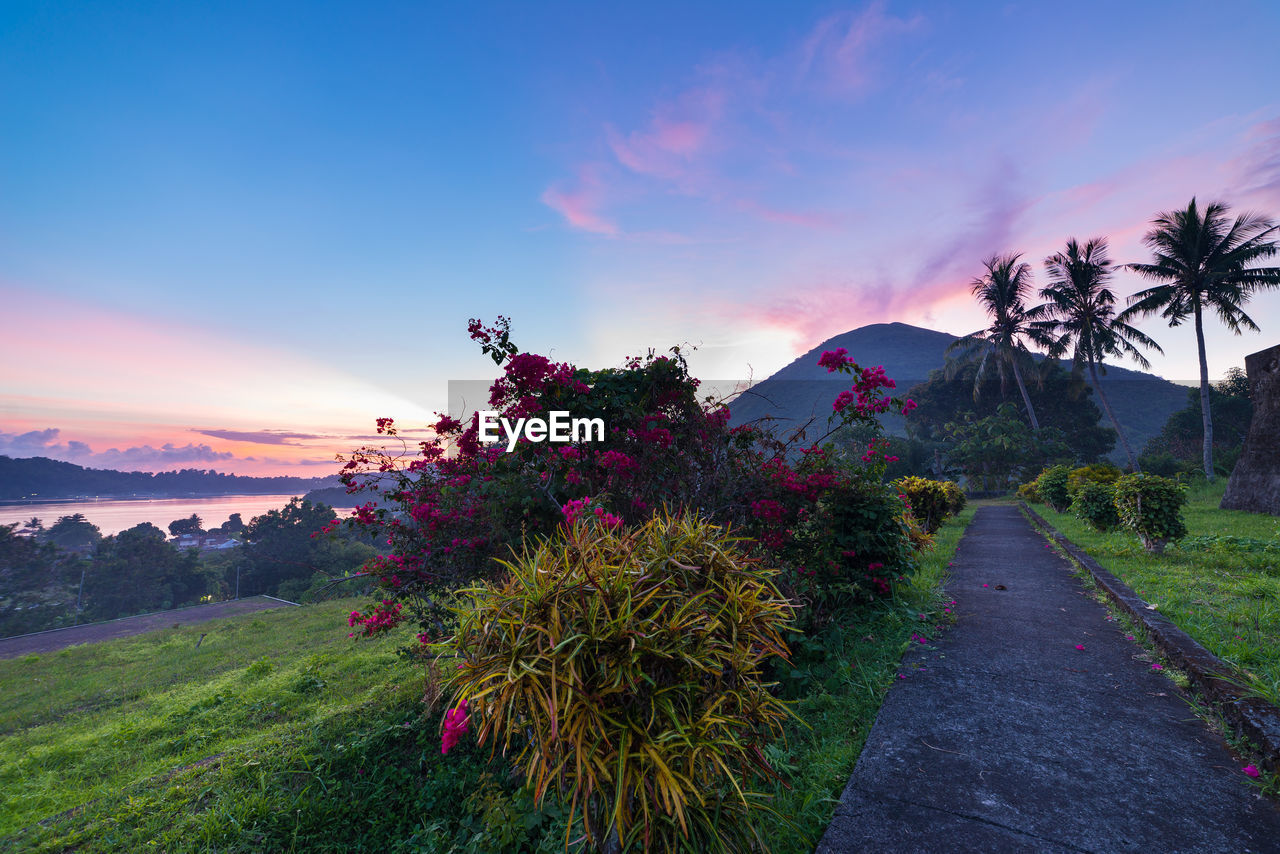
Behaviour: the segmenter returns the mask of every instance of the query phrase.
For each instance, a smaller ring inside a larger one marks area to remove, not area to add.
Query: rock
[[[1280,515],[1280,345],[1247,356],[1245,362],[1253,405],[1253,415],[1241,456],[1230,477],[1220,508],[1242,510]]]

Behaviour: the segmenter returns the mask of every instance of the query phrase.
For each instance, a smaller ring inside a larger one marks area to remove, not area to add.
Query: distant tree
[[[71,515],[59,517],[55,524],[46,530],[44,534],[45,540],[60,548],[73,551],[84,551],[90,549],[102,538],[100,529],[88,521],[83,514],[77,513]]]
[[[220,526],[219,531],[228,535],[242,532],[246,527],[243,521],[240,513],[232,513],[227,521]]]
[[[1210,403],[1214,428],[1213,448],[1215,467],[1228,474],[1239,456],[1252,419],[1253,409],[1247,377],[1242,369],[1236,367],[1229,370],[1225,378],[1210,389]],[[1203,438],[1203,424],[1200,389],[1188,389],[1187,406],[1171,415],[1159,434],[1149,441],[1143,451],[1143,459],[1159,460],[1166,456],[1179,464],[1202,462]],[[1169,462],[1158,463],[1158,468],[1169,468]]]
[[[163,610],[194,602],[216,588],[216,580],[203,570],[195,550],[179,549],[167,541],[164,531],[149,523],[143,523],[100,542],[95,550],[85,583],[85,613],[91,619],[107,619],[155,610]]]
[[[43,524],[41,519],[37,517],[33,517],[23,525],[23,531],[31,536],[38,538],[43,534],[44,529]]]
[[[1008,489],[1013,482],[1025,480],[1033,470],[1038,470],[1045,460],[1063,456],[1068,453],[1063,432],[1055,428],[1032,430],[1020,416],[1014,403],[1000,404],[994,414],[981,419],[967,412],[961,420],[945,424],[944,431],[951,444],[947,454],[949,462],[963,473],[971,489],[975,487],[985,491],[998,491]]]
[[[1092,388],[1074,379],[1054,361],[1046,360],[1038,370],[1041,383],[1028,389],[1042,427],[1056,427],[1064,433],[1070,458],[1082,464],[1094,462],[1111,451],[1116,441],[1115,432],[1099,423],[1103,414],[1092,399]],[[935,371],[927,382],[915,385],[907,393],[919,406],[906,416],[906,428],[911,437],[927,444],[944,442],[944,424],[963,420],[964,413],[972,412],[978,419],[994,415],[1001,404],[1008,401],[1008,395],[1003,393],[997,377],[989,375],[982,384],[980,396],[975,400],[971,392],[975,379],[976,365],[968,364],[956,370],[949,380],[943,371]]]
[[[1194,196],[1186,209],[1159,213],[1143,241],[1154,254],[1153,262],[1128,264],[1128,269],[1162,283],[1134,294],[1121,318],[1144,316],[1159,312],[1173,328],[1191,317],[1195,326],[1200,370],[1200,409],[1202,420],[1202,464],[1206,478],[1213,480],[1213,426],[1210,385],[1202,316],[1209,309],[1238,336],[1243,329],[1260,330],[1242,308],[1257,290],[1280,287],[1280,267],[1259,267],[1255,263],[1276,256],[1278,227],[1272,220],[1248,212],[1229,222],[1229,207],[1222,203],[1210,203],[1201,214]]]
[[[954,374],[955,367],[966,364],[976,364],[973,383],[973,396],[976,401],[980,398],[985,382],[994,370],[1003,386],[1011,374],[1020,393],[1032,428],[1039,429],[1040,425],[1024,380],[1024,373],[1036,375],[1036,364],[1025,342],[1033,333],[1027,302],[1033,287],[1031,266],[1021,260],[1020,253],[995,255],[983,262],[986,272],[971,283],[971,291],[991,319],[990,326],[964,336],[951,344],[947,352],[957,354],[948,367],[948,374]]]
[[[242,593],[274,592],[282,582],[292,579],[309,578],[317,572],[325,571],[322,547],[326,539],[318,535],[321,529],[335,518],[334,510],[325,504],[316,504],[295,497],[284,507],[253,518],[245,530],[243,565],[246,569],[241,578]]]
[[[80,577],[74,569],[79,560],[76,556],[60,552],[52,543],[38,541],[30,536],[19,536],[16,524],[0,525],[0,637],[44,630],[70,624],[73,619],[71,604],[75,599],[68,588],[70,576]]]
[[[185,535],[191,535],[196,536],[204,533],[202,526],[204,521],[197,515],[193,513],[190,517],[174,521],[169,524],[168,529],[171,535],[175,537],[179,537]]]
[[[1072,237],[1063,251],[1049,256],[1044,263],[1051,282],[1040,293],[1047,303],[1032,310],[1036,340],[1047,347],[1050,357],[1061,358],[1070,352],[1074,370],[1087,368],[1091,383],[1118,436],[1132,470],[1139,471],[1139,464],[1100,384],[1098,375],[1105,372],[1105,360],[1110,357],[1128,356],[1144,368],[1151,366],[1138,347],[1148,347],[1163,352],[1153,340],[1115,315],[1115,296],[1107,285],[1114,273],[1105,238],[1094,238],[1081,245]]]

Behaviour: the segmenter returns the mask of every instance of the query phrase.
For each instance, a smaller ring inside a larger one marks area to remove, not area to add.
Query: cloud
[[[299,443],[291,440],[324,439],[328,437],[316,434],[291,432],[271,430],[247,431],[240,431],[225,429],[203,429],[193,428],[193,432],[212,437],[231,441],[275,445],[298,445]]]
[[[604,186],[598,175],[599,167],[595,165],[585,165],[579,169],[576,183],[571,187],[561,184],[554,185],[546,190],[541,197],[542,202],[562,215],[568,224],[577,229],[610,237],[617,236],[619,232],[617,225],[602,216],[599,211],[604,201]]]
[[[829,163],[807,171],[792,160],[792,154],[806,155],[811,146],[829,150],[827,119],[834,99],[839,110],[875,85],[881,50],[896,36],[920,28],[923,17],[901,18],[886,14],[883,3],[874,3],[860,12],[842,12],[820,20],[808,34],[765,60],[725,52],[697,65],[675,94],[653,100],[644,118],[632,123],[601,122],[601,137],[593,142],[591,159],[575,168],[577,179],[552,183],[540,200],[559,213],[572,228],[594,234],[648,241],[651,235],[672,235],[670,217],[694,216],[708,234],[682,238],[682,242],[718,242],[726,232],[740,234],[743,218],[809,230],[832,230],[842,218],[808,209],[810,197],[825,198],[831,187]],[[613,156],[611,161],[600,161],[601,144]]]
[[[206,444],[189,444],[182,446],[166,443],[158,448],[146,444],[122,449],[113,448],[97,453],[86,443],[74,440],[60,442],[60,431],[57,427],[19,434],[0,432],[0,454],[21,458],[39,456],[90,467],[130,470],[137,469],[151,469],[177,464],[218,462],[236,459],[232,453],[216,451]]]
[[[845,11],[834,14],[820,21],[803,41],[798,52],[796,71],[798,77],[831,93],[852,96],[862,95],[874,86],[876,72],[875,53],[890,37],[916,30],[925,22],[921,15],[906,19],[885,14],[884,2],[875,2],[859,13]]]
[[[671,103],[659,103],[648,126],[625,135],[616,130],[612,125],[606,125],[605,131],[609,147],[620,164],[637,173],[667,179],[676,179],[684,175],[690,163],[707,148],[711,140],[714,126],[721,117],[725,100],[725,93],[717,87],[705,86],[689,89]]]

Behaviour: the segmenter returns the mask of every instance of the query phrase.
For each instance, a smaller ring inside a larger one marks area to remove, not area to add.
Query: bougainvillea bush
[[[873,538],[896,543],[879,549],[834,548],[832,540],[812,533],[830,529],[836,493],[894,503],[897,493],[882,483],[887,444],[879,435],[878,415],[911,410],[913,402],[892,396],[894,383],[881,368],[862,368],[842,349],[823,354],[821,366],[850,375],[853,384],[832,403],[833,430],[841,426],[871,427],[873,437],[860,457],[840,457],[829,447],[783,440],[756,426],[729,427],[728,408],[701,396],[681,351],[633,357],[620,368],[589,370],[521,351],[511,340],[509,322],[503,317],[491,326],[472,320],[469,334],[502,371],[490,390],[489,406],[511,420],[568,410],[574,418],[602,418],[607,428],[603,441],[567,443],[519,441],[509,453],[504,443],[482,445],[477,414],[466,423],[444,415],[433,426],[435,438],[412,447],[402,440],[399,453],[367,446],[349,455],[341,475],[349,490],[369,499],[353,512],[352,521],[375,532],[386,551],[364,567],[380,583],[379,603],[350,617],[354,630],[381,630],[408,619],[416,622],[422,642],[440,641],[452,631],[447,605],[451,592],[474,581],[496,578],[502,571],[495,559],[507,558],[531,541],[553,535],[575,505],[587,502],[620,525],[641,525],[662,508],[694,510],[748,538],[785,570],[779,585],[802,603],[823,598],[852,602],[884,595],[909,558],[909,526],[901,513],[867,512],[862,523],[879,526]],[[382,417],[377,432],[397,440],[395,423]],[[809,627],[809,614],[801,610],[797,624]]]

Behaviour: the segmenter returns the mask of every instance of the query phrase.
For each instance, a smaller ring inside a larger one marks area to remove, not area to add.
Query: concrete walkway
[[[1159,672],[1071,573],[1071,569],[1013,507],[981,507],[959,545],[948,587],[958,619],[934,644],[914,644],[875,724],[818,852],[1084,851],[1099,852],[1280,852],[1280,807],[1244,784],[1241,761],[1191,711],[1176,686]]]

